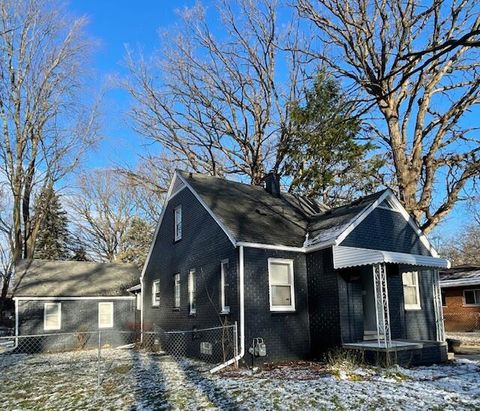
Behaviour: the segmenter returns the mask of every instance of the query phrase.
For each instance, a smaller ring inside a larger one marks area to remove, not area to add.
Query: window
[[[180,291],[181,293],[180,274],[178,273],[174,275],[174,308],[179,309],[181,305],[181,296]]]
[[[268,262],[269,275],[270,293],[270,311],[295,311],[294,283],[293,260],[275,259],[269,259]]]
[[[61,330],[61,303],[44,303],[44,330]]]
[[[445,307],[447,306],[446,301],[445,291],[443,290],[441,290],[441,296],[442,306]]]
[[[196,312],[196,273],[194,269],[193,269],[189,271],[188,283],[189,305],[189,313],[191,314],[195,314]]]
[[[174,210],[174,231],[175,229],[174,237],[175,241],[178,241],[182,239],[182,208],[181,206],[177,206]]]
[[[220,303],[221,313],[226,314],[230,312],[229,299],[229,291],[228,268],[228,264],[229,264],[228,260],[224,260],[221,262],[220,283]]]
[[[137,310],[141,310],[142,298],[142,293],[140,292],[138,293],[137,293],[135,297],[136,297],[136,308]]]
[[[101,302],[99,303],[98,304],[98,327],[101,328],[112,328],[113,326],[113,302]]]
[[[420,303],[420,299],[418,277],[418,272],[403,272],[402,275],[404,298],[405,309],[408,310],[417,309],[421,309]]]
[[[152,285],[152,306],[159,306],[160,304],[160,280],[155,280]]]
[[[480,305],[480,289],[472,289],[468,290],[464,290],[464,304],[467,305]]]

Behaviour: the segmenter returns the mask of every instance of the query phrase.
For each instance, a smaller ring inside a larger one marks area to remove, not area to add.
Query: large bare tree
[[[74,228],[74,236],[79,244],[83,245],[91,258],[98,261],[116,261],[121,260],[120,256],[126,253],[127,244],[136,242],[132,236],[136,235],[132,227],[133,222],[136,228],[142,223],[148,228],[148,223],[141,219],[136,196],[122,176],[111,170],[95,170],[81,176],[76,190],[69,198],[68,204]],[[141,238],[149,240],[151,230],[146,229]]]
[[[10,253],[13,263],[22,258],[32,258],[36,235],[42,220],[41,213],[34,218],[32,214],[32,200],[35,193],[56,182],[74,169],[86,148],[93,142],[96,131],[94,111],[84,103],[86,99],[79,97],[83,84],[83,69],[92,44],[84,35],[85,18],[70,18],[62,5],[53,0],[1,0],[0,5],[0,86],[0,180],[5,183],[8,204],[0,218],[0,228],[9,240]]]
[[[322,51],[306,50],[307,54],[319,59],[360,91],[373,118],[370,125],[390,153],[393,165],[393,178],[404,206],[421,224],[424,231],[429,232],[450,212],[472,181],[480,175],[479,97],[480,89],[480,6],[477,0],[433,0],[426,2],[415,0],[386,0],[380,1],[358,0],[299,0],[297,6],[301,14],[316,25],[318,37],[326,48]]]
[[[220,0],[208,11],[200,3],[181,12],[181,23],[161,35],[161,49],[150,59],[128,51],[127,62],[131,74],[126,86],[135,102],[132,114],[136,130],[154,141],[160,142],[162,152],[180,161],[183,168],[215,175],[246,175],[252,184],[261,184],[266,169],[278,169],[283,159],[284,153],[282,148],[290,132],[288,101],[295,101],[307,75],[304,55],[296,51],[307,44],[296,20],[286,21],[280,19],[282,7],[276,0],[239,0],[235,2]]]

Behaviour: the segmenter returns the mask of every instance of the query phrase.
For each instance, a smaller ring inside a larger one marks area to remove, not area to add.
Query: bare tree
[[[86,22],[84,18],[70,18],[60,4],[53,0],[5,0],[0,2],[0,92],[0,179],[6,182],[8,205],[0,217],[0,228],[9,240],[9,254],[14,263],[21,258],[32,258],[36,236],[42,221],[41,213],[32,218],[32,199],[35,193],[56,182],[76,167],[83,153],[94,140],[96,129],[94,110],[82,103],[79,93],[82,88],[82,71],[92,44],[85,37],[82,30]]]
[[[241,0],[234,2],[219,0],[207,22],[206,11],[200,3],[181,12],[181,25],[162,35],[161,50],[149,59],[127,52],[127,62],[131,76],[125,86],[136,102],[131,114],[137,131],[151,139],[160,143],[163,151],[182,163],[183,168],[215,175],[235,174],[247,176],[252,184],[261,185],[266,168],[278,169],[283,159],[283,146],[290,133],[289,114],[289,101],[297,100],[297,94],[307,76],[303,55],[296,51],[307,43],[296,20],[292,20],[281,29],[282,23],[279,18],[281,7],[276,0]]]
[[[129,188],[115,173],[109,170],[97,170],[80,176],[77,191],[70,196],[69,203],[73,222],[75,227],[74,231],[79,243],[83,244],[89,255],[96,260],[105,261],[116,261],[120,253],[124,251],[123,246],[124,238],[136,213],[136,201]]]
[[[480,82],[480,53],[478,48],[480,35],[480,17],[478,0],[434,0],[430,2],[391,0],[380,1],[354,0],[299,0],[297,7],[300,13],[317,26],[318,36],[326,47],[323,53],[306,50],[308,55],[318,58],[360,91],[375,119],[370,124],[377,137],[391,153],[394,169],[393,177],[404,206],[421,224],[425,232],[431,231],[452,209],[472,180],[480,175],[478,122]]]

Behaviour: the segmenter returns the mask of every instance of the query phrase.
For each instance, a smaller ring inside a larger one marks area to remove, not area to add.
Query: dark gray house
[[[135,265],[129,264],[64,261],[23,260],[16,267],[16,280],[13,295],[15,306],[15,334],[19,336],[56,334],[101,331],[135,330],[135,322],[140,320],[140,314],[136,307],[135,296],[127,290],[139,281],[140,274]],[[54,338],[47,338],[44,342],[53,342]]]
[[[143,294],[142,326],[144,330],[190,330],[220,325],[220,318],[239,325],[239,358],[246,356],[254,338],[263,337],[267,350],[265,361],[319,357],[328,349],[341,346],[368,351],[395,351],[398,361],[422,364],[446,359],[438,275],[438,269],[448,267],[450,262],[440,258],[392,192],[388,189],[360,199],[346,206],[330,209],[307,199],[280,191],[278,176],[267,175],[265,189],[219,178],[177,171],[173,178],[162,215],[141,278]],[[202,342],[200,338],[190,342],[198,351]]]

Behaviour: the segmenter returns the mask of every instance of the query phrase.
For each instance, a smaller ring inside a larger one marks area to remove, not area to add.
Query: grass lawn
[[[51,410],[106,409],[118,410],[199,409],[393,409],[423,410],[428,409],[480,409],[480,362],[460,361],[442,365],[407,369],[396,367],[385,369],[367,368],[328,370],[319,365],[303,362],[271,367],[251,376],[247,370],[230,370],[214,375],[208,373],[208,367],[189,361],[178,361],[160,355],[113,349],[102,351],[101,375],[102,385],[97,389],[97,370],[96,351],[34,355],[0,355],[0,395],[2,410],[25,409]]]

